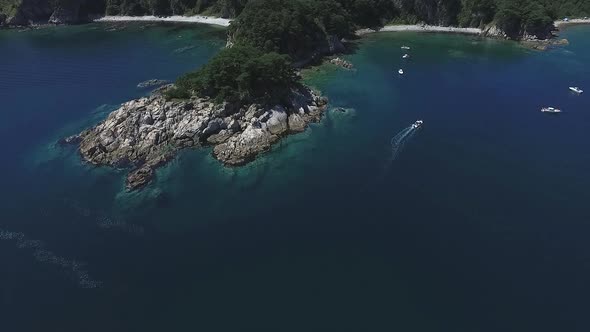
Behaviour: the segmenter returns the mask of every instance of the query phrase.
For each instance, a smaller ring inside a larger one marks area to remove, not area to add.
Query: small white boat
[[[408,50],[410,50],[410,48],[411,47],[407,46],[403,45],[405,46],[401,46],[401,49]]]
[[[401,57],[404,59],[406,59],[410,57],[410,55],[409,54],[405,54]]]
[[[418,120],[413,124],[412,125],[412,129],[416,129],[420,127],[423,123],[423,121],[422,120]]]
[[[583,90],[578,87],[569,87],[569,91],[570,90],[578,94],[584,93],[583,92]]]
[[[400,75],[403,75],[404,73],[403,69],[399,69],[398,72]]]
[[[541,112],[550,113],[559,113],[563,112],[559,109],[552,107],[545,107],[541,109]]]

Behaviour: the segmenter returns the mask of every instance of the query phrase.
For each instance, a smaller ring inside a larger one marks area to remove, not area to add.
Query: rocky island
[[[167,101],[162,90],[150,96],[127,102],[94,127],[74,136],[66,138],[63,142],[79,144],[81,157],[90,164],[131,168],[125,186],[130,190],[138,189],[150,182],[154,175],[154,170],[174,157],[177,152],[184,148],[213,145],[213,156],[225,164],[232,166],[242,165],[254,159],[257,155],[270,149],[271,145],[287,134],[304,131],[309,123],[319,121],[327,105],[327,100],[304,86],[292,90],[288,103],[279,104],[269,107],[258,104],[254,104],[237,107],[228,103],[218,104],[208,98],[192,97],[186,100],[177,100]]]

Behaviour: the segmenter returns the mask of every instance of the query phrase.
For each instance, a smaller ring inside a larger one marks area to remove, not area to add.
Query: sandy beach
[[[400,32],[404,31],[415,32],[435,32],[454,33],[467,34],[478,35],[482,33],[482,30],[478,28],[469,28],[447,27],[441,26],[419,25],[388,25],[378,30],[366,29],[358,30],[356,35],[362,35],[370,33],[379,32]]]
[[[197,23],[221,26],[226,27],[230,25],[231,20],[222,18],[196,15],[198,16],[170,16],[166,17],[146,16],[105,16],[101,18],[95,20],[95,22],[127,22],[131,21],[146,22],[163,22],[186,23]]]
[[[554,24],[557,27],[569,25],[582,24],[590,24],[590,19],[569,19],[568,21],[558,20],[560,21],[555,21]]]

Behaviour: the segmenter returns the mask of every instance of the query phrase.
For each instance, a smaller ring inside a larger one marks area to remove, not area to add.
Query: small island
[[[91,164],[130,168],[126,186],[130,190],[141,188],[152,180],[155,169],[173,158],[180,149],[211,145],[213,156],[228,166],[244,165],[269,148],[283,136],[305,130],[309,123],[319,121],[327,106],[327,99],[300,82],[299,68],[320,63],[329,55],[332,64],[351,70],[354,65],[336,55],[347,52],[347,44],[370,31],[422,31],[464,33],[526,42],[536,49],[555,44],[555,20],[567,16],[585,17],[587,8],[573,0],[444,0],[440,1],[346,0],[105,0],[92,1],[78,0],[0,0],[0,26],[24,26],[38,24],[69,24],[96,21],[154,20],[210,23],[228,27],[227,44],[209,63],[196,71],[185,75],[172,84],[164,85],[148,96],[125,103],[99,124],[76,135],[63,139],[62,143],[79,144],[81,157]],[[139,88],[156,87],[168,82],[153,79],[139,84]]]

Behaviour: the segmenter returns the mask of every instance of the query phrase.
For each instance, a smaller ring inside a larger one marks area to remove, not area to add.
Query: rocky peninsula
[[[126,186],[128,190],[138,189],[149,183],[155,175],[155,169],[169,161],[182,149],[206,146],[213,146],[213,156],[225,165],[236,166],[245,164],[255,159],[257,155],[266,151],[283,136],[304,131],[308,124],[319,121],[327,106],[327,99],[306,87],[301,85],[293,89],[288,102],[277,104],[272,107],[254,104],[237,107],[228,103],[218,104],[208,98],[192,97],[186,100],[166,100],[163,93],[169,86],[156,92],[149,96],[127,102],[97,125],[76,135],[63,139],[62,144],[79,144],[79,152],[84,160],[94,165],[127,168],[131,170],[127,177]]]

